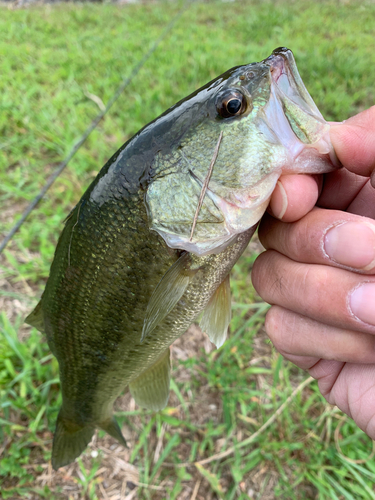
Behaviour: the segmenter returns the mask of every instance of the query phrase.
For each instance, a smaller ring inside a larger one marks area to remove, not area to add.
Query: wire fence
[[[59,177],[70,161],[85,142],[91,133],[97,126],[101,120],[108,112],[113,105],[139,72],[161,43],[168,35],[171,31],[176,23],[183,14],[190,6],[193,1],[187,1],[168,24],[160,35],[136,65],[128,76],[124,78],[104,109],[95,117],[82,135],[72,148],[65,159],[58,165],[54,172],[50,175],[45,184],[23,212],[19,220],[14,225],[2,241],[0,245],[0,255],[7,245],[21,227],[29,215],[36,207],[58,177]]]

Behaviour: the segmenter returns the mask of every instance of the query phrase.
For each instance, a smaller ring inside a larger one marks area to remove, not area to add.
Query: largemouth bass
[[[202,314],[201,327],[218,347],[225,341],[231,315],[229,280],[230,271],[246,247],[266,208],[279,176],[284,173],[324,173],[339,167],[329,137],[329,128],[300,79],[291,50],[279,48],[263,61],[233,68],[178,103],[140,131],[120,148],[106,164],[68,217],[58,243],[46,288],[38,305],[26,321],[46,334],[51,351],[58,358],[63,402],[57,420],[52,453],[52,466],[56,469],[71,462],[83,452],[97,428],[103,429],[125,446],[121,431],[113,416],[114,402],[127,385],[138,405],[157,411],[166,406],[169,394],[170,366],[169,346]]]

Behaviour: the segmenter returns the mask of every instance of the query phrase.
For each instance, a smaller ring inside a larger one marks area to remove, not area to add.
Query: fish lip
[[[273,51],[271,55],[262,61],[262,62],[270,67],[270,76],[272,84],[271,91],[278,95],[281,101],[288,99],[292,101],[310,115],[322,123],[326,123],[322,115],[308,92],[298,71],[292,50],[285,47],[279,47]]]
[[[292,51],[285,47],[279,47],[273,51],[271,55],[262,61],[262,63],[268,65],[270,69],[271,93],[271,99],[279,103],[284,111],[291,103],[301,109],[303,113],[314,121],[317,127],[321,126],[321,132],[318,138],[314,132],[308,143],[315,147],[320,154],[327,155],[334,169],[342,167],[336,155],[329,137],[329,125],[324,119],[314,101],[307,90],[299,73],[297,67]],[[285,146],[291,154],[293,159],[296,160],[303,150],[301,141],[297,140],[291,144],[295,145],[291,148],[286,143]],[[278,137],[282,137],[282,130],[279,130]],[[271,121],[269,115],[267,120]],[[315,135],[315,140],[311,139]]]
[[[284,47],[279,48],[274,50],[271,55],[261,62],[267,64],[270,68],[271,76],[273,81],[277,84],[279,79],[282,74],[286,74],[286,65],[290,64],[291,59],[295,65],[294,59],[291,50]]]

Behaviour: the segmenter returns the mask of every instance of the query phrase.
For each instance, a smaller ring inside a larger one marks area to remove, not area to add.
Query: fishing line
[[[0,244],[0,254],[23,224],[29,215],[35,208],[55,181],[63,171],[73,157],[85,142],[89,136],[119,97],[121,94],[139,72],[142,67],[155,51],[159,45],[172,29],[175,24],[192,3],[192,1],[187,1],[185,4],[167,26],[148,51],[133,69],[129,76],[124,78],[105,108],[96,116],[66,157],[58,166],[54,172],[50,175],[46,183],[35,198],[31,202],[22,214],[20,218]]]

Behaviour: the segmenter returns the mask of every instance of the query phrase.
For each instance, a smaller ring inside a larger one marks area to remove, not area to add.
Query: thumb
[[[369,177],[375,168],[375,105],[368,109],[340,124],[332,124],[330,131],[331,140],[337,156],[346,169],[354,173],[362,176]]]

